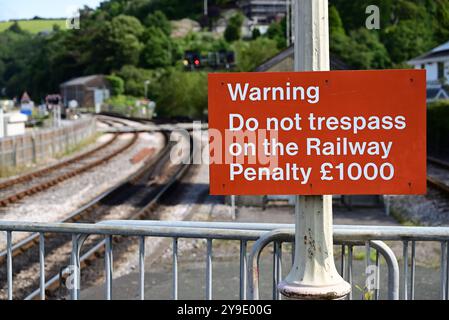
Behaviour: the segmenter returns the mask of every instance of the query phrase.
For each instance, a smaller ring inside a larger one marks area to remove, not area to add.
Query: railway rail
[[[182,164],[175,167],[169,166],[170,152],[175,144],[167,142],[164,148],[155,156],[151,159],[146,161],[142,168],[122,184],[109,190],[75,212],[62,222],[100,222],[109,215],[112,207],[123,206],[130,208],[123,213],[122,217],[126,219],[138,219],[152,217],[152,210],[158,201],[185,173],[188,169],[188,164]],[[60,272],[59,266],[66,266],[70,264],[69,258],[62,252],[70,252],[71,244],[71,239],[57,238],[46,234],[45,239],[47,256],[46,260],[50,262],[46,268],[49,275],[45,288],[49,298],[57,297],[57,290],[60,286],[61,280],[65,278],[66,272]],[[12,247],[12,256],[16,267],[15,274],[19,276],[25,271],[24,279],[30,284],[30,276],[33,280],[38,276],[33,270],[38,254],[38,245],[40,238],[40,234],[32,234]],[[95,259],[102,255],[105,240],[92,237],[86,241],[83,254],[80,261],[82,268],[92,264]],[[25,285],[19,291],[19,295],[24,298],[33,299],[39,297],[39,290],[34,290],[38,284],[37,279],[30,285]],[[0,265],[5,263],[7,252],[0,252]],[[0,282],[0,288],[6,284]],[[166,133],[165,135],[166,142],[168,139]],[[118,237],[115,241],[121,241]],[[6,278],[2,275],[0,279]]]
[[[442,193],[447,197],[449,197],[449,163],[442,160],[431,157],[428,157],[427,160],[429,165],[428,167],[427,182],[430,187],[436,189]]]
[[[138,133],[133,133],[133,137],[124,145],[117,148],[114,146],[119,143],[118,139],[121,133],[114,133],[112,139],[91,150],[69,159],[43,169],[37,170],[19,177],[7,180],[0,183],[0,207],[4,207],[17,202],[24,198],[46,190],[58,184],[71,178],[94,168],[108,161],[132,147],[137,141],[138,137]],[[99,119],[103,122],[113,127],[113,121]],[[114,147],[114,149],[102,156],[101,153]],[[119,120],[113,120],[117,123],[125,124]]]

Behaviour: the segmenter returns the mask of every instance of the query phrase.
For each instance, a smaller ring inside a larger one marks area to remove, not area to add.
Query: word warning
[[[380,71],[348,71],[269,73],[230,73],[209,75],[209,122],[210,188],[211,194],[223,195],[293,194],[304,195],[341,194],[424,194],[426,190],[426,115],[425,70],[384,70]]]

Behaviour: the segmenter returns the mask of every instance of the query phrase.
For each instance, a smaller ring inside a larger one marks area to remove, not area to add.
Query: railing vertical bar
[[[272,292],[273,300],[279,300],[281,299],[281,295],[277,287],[281,280],[282,276],[282,268],[281,264],[282,258],[282,243],[278,241],[274,241],[273,263],[273,285]]]
[[[207,247],[206,276],[206,300],[212,300],[212,239],[207,239]]]
[[[246,300],[247,298],[247,241],[245,240],[241,240],[240,243],[240,291],[239,295],[241,300]]]
[[[140,300],[144,300],[145,298],[145,237],[143,236],[139,238],[139,269],[140,287],[139,285],[140,291]]]
[[[443,241],[441,243],[441,251],[440,272],[440,288],[441,294],[440,296],[442,300],[446,300],[446,294],[447,294],[445,285],[447,276],[447,256],[446,258],[447,252],[447,242]]]
[[[403,244],[403,267],[404,271],[403,278],[403,298],[404,300],[408,300],[408,241],[404,241]]]
[[[370,247],[370,243],[371,242],[367,241],[365,243],[365,276],[368,276],[368,273],[370,265],[370,256],[371,252]],[[362,300],[366,299],[364,294],[367,292],[371,293],[370,291],[371,289],[366,287],[364,292],[362,292]]]
[[[106,238],[106,242],[105,263],[105,276],[106,280],[105,289],[105,296],[106,300],[111,300],[112,298],[112,272],[113,274],[112,265],[113,263],[112,258],[113,260],[112,253],[112,236],[107,236]]]
[[[71,259],[71,263],[73,270],[73,287],[71,292],[71,296],[72,300],[78,300],[79,298],[78,294],[79,290],[79,285],[80,281],[79,278],[80,274],[79,270],[78,251],[78,235],[76,234],[72,234],[72,246]]]
[[[291,251],[292,249],[291,254],[291,262],[292,266],[294,265],[295,255],[295,244],[293,241],[291,248],[292,248]]]
[[[11,230],[6,232],[7,240],[7,281],[8,289],[7,296],[8,300],[12,300],[13,298],[13,287],[12,266],[12,234]]]
[[[353,257],[353,245],[348,245],[348,282],[351,286],[352,289],[353,280]],[[351,290],[349,294],[348,295],[348,299],[351,300],[353,299],[353,290]]]
[[[172,273],[173,271],[172,280],[172,296],[173,300],[178,300],[178,238],[173,238],[172,249],[173,256],[172,259]]]
[[[40,274],[40,298],[41,300],[45,300],[45,238],[44,233],[40,233],[39,236],[39,254]]]
[[[342,243],[341,250],[341,265],[340,272],[342,277],[346,280],[346,268],[345,264],[346,250],[346,246],[343,244]]]
[[[415,294],[415,282],[416,262],[416,241],[412,241],[411,254],[411,264],[410,289],[410,299],[413,300],[414,300]]]
[[[449,241],[446,241],[446,300],[449,300]]]
[[[375,281],[376,281],[374,292],[375,290],[375,297],[374,295],[375,300],[379,300],[380,294],[380,289],[379,291],[380,285],[380,257],[379,252],[376,248],[376,258],[375,263],[376,267],[375,271],[376,273],[376,277]]]

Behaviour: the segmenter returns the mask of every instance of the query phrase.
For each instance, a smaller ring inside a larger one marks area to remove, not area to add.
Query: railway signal
[[[203,68],[207,68],[215,70],[220,69],[224,69],[228,70],[234,67],[235,63],[235,53],[232,51],[221,50],[221,51],[208,52],[204,57],[199,52],[191,51],[185,51],[183,63],[187,71],[192,71]]]

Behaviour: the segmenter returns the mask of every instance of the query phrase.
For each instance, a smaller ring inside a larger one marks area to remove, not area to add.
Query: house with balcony
[[[427,102],[430,102],[441,99],[449,99],[449,92],[447,88],[449,84],[449,41],[448,41],[424,54],[408,61],[408,64],[412,66],[416,69],[425,69],[427,77]]]

